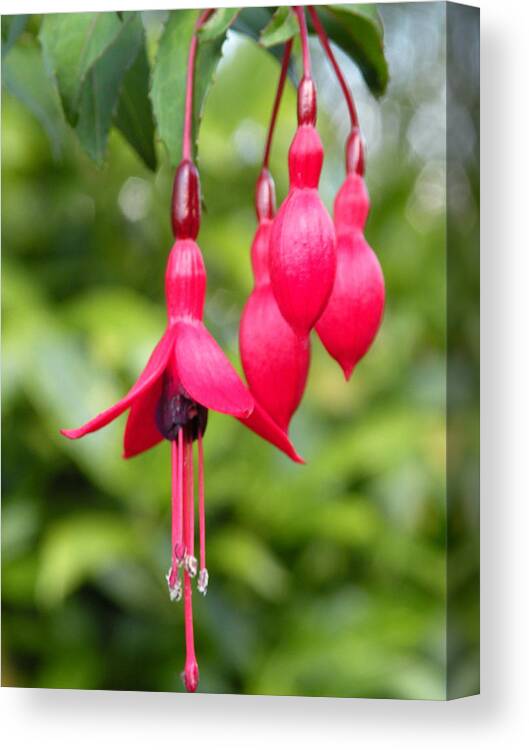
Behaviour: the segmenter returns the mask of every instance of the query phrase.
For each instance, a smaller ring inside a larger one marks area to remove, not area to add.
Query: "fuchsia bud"
[[[377,257],[364,238],[363,231],[369,208],[369,199],[363,178],[359,173],[350,173],[346,178],[335,199],[334,216],[337,238],[337,265],[334,286],[327,306],[316,327],[320,339],[331,356],[338,361],[344,372],[345,378],[349,379],[358,361],[366,354],[374,339],[381,323],[385,296],[383,275]]]
[[[320,198],[317,190],[323,161],[323,148],[317,132],[312,123],[316,113],[315,90],[313,82],[303,79],[298,90],[298,107],[299,125],[289,152],[290,191],[279,210],[273,225],[270,248],[270,271],[272,287],[281,313],[297,334],[303,336],[308,334],[322,314],[333,286],[336,264],[335,232],[331,219]]]
[[[286,433],[292,416],[299,404],[305,387],[310,357],[310,346],[308,337],[299,338],[282,316],[271,288],[268,264],[270,239],[274,209],[273,200],[274,190],[273,181],[267,169],[263,169],[257,184],[256,203],[259,223],[252,246],[252,262],[255,281],[255,286],[245,306],[241,319],[239,341],[242,364],[252,395]]]

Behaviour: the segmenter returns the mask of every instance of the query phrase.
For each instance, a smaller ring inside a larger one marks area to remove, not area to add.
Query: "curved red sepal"
[[[124,436],[124,449],[123,458],[130,458],[155,446],[164,439],[156,424],[156,411],[162,392],[162,379],[160,378],[144,393],[133,402],[127,419]]]
[[[383,314],[385,295],[383,274],[378,259],[359,230],[351,234],[339,236],[337,246],[337,268],[334,288],[324,313],[317,324],[316,329],[320,339],[331,356],[338,361],[344,372],[345,378],[349,379],[356,364],[365,355],[372,343],[380,326]]]
[[[280,208],[273,225],[270,249],[270,272],[273,291],[282,315],[298,335],[306,337],[322,314],[333,287],[336,264],[335,233],[332,221],[315,188],[293,188]]]
[[[246,417],[251,413],[254,406],[253,398],[218,344],[200,321],[181,321],[175,324],[175,350],[176,366],[181,383],[192,399],[206,408],[238,417]]]
[[[296,335],[281,314],[269,283],[253,290],[245,306],[241,319],[239,341],[242,365],[251,392],[268,413],[283,430],[287,433],[290,421],[301,400],[306,382],[310,358],[310,345],[308,337],[301,338]]]
[[[243,419],[239,418],[240,422],[261,437],[275,446],[297,463],[306,463],[298,454],[285,432],[280,428],[257,401],[254,401],[254,409],[249,417]]]
[[[79,428],[70,430],[61,430],[61,434],[71,439],[78,439],[105,426],[122,414],[132,403],[149,389],[162,375],[172,351],[174,339],[174,333],[172,329],[168,329],[163,336],[153,351],[145,368],[136,382],[124,398]]]

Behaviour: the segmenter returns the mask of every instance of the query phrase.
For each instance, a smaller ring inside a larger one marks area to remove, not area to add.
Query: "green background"
[[[195,628],[202,691],[405,698],[443,698],[446,690],[446,423],[445,86],[444,4],[413,4],[382,7],[391,80],[385,98],[374,101],[351,62],[340,56],[354,90],[367,143],[371,211],[366,236],[381,260],[387,287],[387,306],[380,335],[348,385],[314,336],[312,365],[305,398],[292,423],[291,437],[308,464],[301,468],[227,416],[211,414],[205,440],[209,591],[207,597],[195,596]],[[169,602],[164,576],[170,561],[170,470],[167,444],[128,462],[120,459],[124,418],[78,443],[60,438],[59,427],[75,427],[119,398],[135,380],[164,325],[163,272],[171,243],[169,208],[172,175],[160,145],[161,168],[153,176],[116,131],[112,133],[105,167],[98,171],[67,132],[61,156],[55,160],[43,129],[20,103],[4,91],[2,107],[3,363],[2,684],[41,687],[181,691],[179,675],[184,663],[182,607]],[[215,84],[208,99],[200,139],[200,165],[205,208],[199,240],[208,269],[207,326],[237,364],[237,327],[242,306],[251,288],[249,249],[255,227],[252,196],[278,72],[277,61],[253,43],[232,34]],[[343,143],[347,133],[347,112],[329,66],[313,43],[315,73],[320,93],[319,128],[327,151],[320,193],[329,207],[343,177]],[[286,153],[295,128],[295,93],[289,86],[281,111],[271,165],[281,199],[287,191]],[[460,690],[475,692],[475,601],[470,597],[459,635]],[[477,223],[476,177],[463,161],[465,214],[471,225]],[[473,556],[458,572],[464,585],[476,577]],[[471,509],[462,526],[476,522]]]

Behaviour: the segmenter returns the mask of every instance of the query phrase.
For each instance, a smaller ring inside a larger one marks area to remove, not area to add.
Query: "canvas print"
[[[477,693],[479,685],[479,13],[475,8],[435,2],[58,13],[2,16],[2,685],[27,687],[442,700]]]

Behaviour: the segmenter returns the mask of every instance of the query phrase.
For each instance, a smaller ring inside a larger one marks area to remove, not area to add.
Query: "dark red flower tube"
[[[269,247],[274,209],[273,182],[267,169],[263,169],[257,184],[257,210],[259,223],[252,245],[252,263],[255,282],[254,288],[242,313],[239,335],[239,344],[243,369],[252,394],[279,426],[286,432],[293,414],[301,401],[306,382],[310,358],[310,338],[297,336],[281,314],[271,287],[269,269]]]

